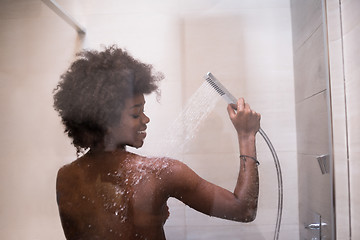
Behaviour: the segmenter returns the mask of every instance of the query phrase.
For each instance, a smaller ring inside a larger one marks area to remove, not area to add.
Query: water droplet
[[[177,159],[179,159],[181,155],[189,144],[191,140],[193,140],[197,133],[198,127],[208,116],[216,106],[217,102],[221,99],[218,93],[205,81],[195,93],[191,97],[182,111],[171,125],[163,133],[159,138],[159,144],[157,144],[158,148],[154,148],[152,155],[154,156],[159,155],[171,157]]]

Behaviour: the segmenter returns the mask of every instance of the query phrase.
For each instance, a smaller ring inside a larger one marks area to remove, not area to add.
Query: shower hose
[[[277,240],[279,237],[280,228],[283,204],[283,189],[282,176],[281,169],[278,157],[276,152],[270,140],[264,131],[263,131],[260,127],[259,132],[262,136],[267,144],[272,154],[276,168],[278,185],[278,201],[277,218],[275,227],[274,240]]]

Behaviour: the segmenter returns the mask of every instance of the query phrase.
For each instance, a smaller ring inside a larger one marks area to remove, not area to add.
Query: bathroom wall
[[[323,7],[325,17],[321,24],[325,24],[324,33],[325,55],[321,56],[317,51],[316,43],[322,41],[315,41],[307,51],[308,57],[301,56],[302,62],[309,62],[324,56],[326,61],[324,65],[328,74],[329,84],[327,91],[330,97],[330,102],[331,140],[334,174],[333,178],[334,190],[333,195],[334,199],[336,226],[333,238],[339,240],[358,239],[360,235],[359,228],[359,193],[357,185],[359,181],[359,167],[357,161],[359,153],[359,129],[355,127],[359,120],[359,68],[359,44],[358,44],[360,20],[358,13],[360,9],[360,2],[354,0],[298,1],[294,0],[292,4],[292,9],[296,8],[299,13],[305,14],[298,18],[296,24],[299,29],[308,29],[310,33],[315,32],[316,26],[320,26],[319,10]],[[322,68],[308,64],[308,69],[317,68],[317,72],[302,71],[311,77],[312,87],[317,87],[318,74]],[[305,209],[312,210],[313,204],[304,205],[304,210],[300,208],[300,232],[304,231],[302,227],[301,216],[306,214]],[[319,112],[313,112],[316,121],[320,121]],[[305,199],[299,198],[300,205],[310,198],[306,195]],[[308,42],[314,41],[314,36],[303,38]],[[297,78],[296,73],[298,66],[294,60],[295,68],[295,81]],[[299,186],[299,197],[304,192]],[[299,174],[299,185],[301,185],[301,174]],[[312,127],[313,131],[318,132],[318,128]],[[304,172],[301,167],[299,162],[299,171]],[[294,41],[294,50],[296,51],[296,45]],[[293,34],[296,29],[293,25]],[[297,117],[297,121],[302,118]],[[325,3],[322,7],[321,2]]]
[[[351,235],[352,239],[356,239],[360,238],[360,193],[358,185],[360,181],[360,165],[358,160],[360,155],[360,130],[358,126],[360,118],[360,98],[359,94],[360,90],[360,73],[359,69],[360,59],[360,47],[358,43],[358,40],[360,36],[360,17],[358,13],[360,9],[360,2],[353,0],[351,1],[341,1],[342,25],[343,50],[344,68],[344,74],[346,93],[345,91],[346,99],[347,118],[348,130],[348,148],[349,154],[348,158],[349,164],[349,181],[351,218]]]
[[[331,125],[330,118],[331,114],[330,105],[330,93],[327,62],[326,24],[324,17],[325,8],[321,1],[313,1],[291,0],[294,61],[295,97],[296,113],[297,139],[298,156],[299,202],[299,221],[300,239],[332,239],[333,223],[334,222],[333,193],[332,180],[333,182],[332,166],[327,173],[322,172],[317,159],[325,154],[332,164]],[[306,228],[309,224],[322,223],[328,224],[320,230],[315,230]]]
[[[294,62],[295,96],[298,156],[299,202],[299,209],[300,239],[333,239],[334,223],[333,176],[332,171],[333,153],[332,142],[331,113],[330,100],[331,90],[329,86],[327,41],[326,22],[325,17],[326,7],[323,1],[306,1],[292,0],[291,4]],[[320,156],[327,156],[328,172],[322,172],[318,160]],[[323,224],[327,224],[317,230],[308,228],[309,224]]]
[[[329,44],[329,50],[330,62],[329,60],[332,95],[332,104],[333,112],[332,117],[334,133],[335,179],[336,212],[337,230],[336,238],[341,240],[352,239],[357,239],[360,237],[359,226],[359,191],[357,185],[359,182],[359,165],[357,160],[359,155],[359,128],[356,127],[359,120],[359,94],[360,89],[359,78],[359,46],[358,41],[360,33],[360,18],[357,13],[360,11],[360,1],[347,1],[327,0]]]
[[[59,78],[74,58],[74,54],[82,48],[101,49],[102,45],[116,44],[129,50],[132,55],[151,64],[167,76],[161,85],[162,92],[160,102],[152,95],[148,96],[146,110],[151,119],[146,142],[143,148],[137,152],[148,155],[159,142],[157,132],[171,124],[191,96],[203,82],[202,76],[208,71],[212,72],[237,96],[244,96],[253,108],[262,114],[262,127],[270,137],[278,153],[283,171],[284,191],[284,205],[280,239],[298,239],[298,209],[296,145],[290,6],[288,0],[256,1],[218,1],[214,0],[192,1],[173,1],[157,0],[153,1],[85,0],[57,0],[58,4],[73,16],[88,31],[84,37],[79,37],[76,31],[39,0],[0,0],[0,124],[2,133],[0,137],[1,166],[0,173],[0,239],[64,239],[57,210],[55,195],[55,179],[58,168],[75,159],[75,152],[63,131],[60,121],[52,107],[52,91]],[[273,239],[277,208],[277,183],[275,169],[271,155],[264,141],[259,137],[257,143],[261,182],[258,217],[253,223],[244,224],[210,218],[194,211],[176,200],[169,200],[171,215],[164,228],[169,239]],[[230,190],[234,187],[239,161],[235,132],[227,116],[226,103],[220,101],[207,120],[200,126],[198,134],[189,148],[181,154],[181,159],[203,177]]]

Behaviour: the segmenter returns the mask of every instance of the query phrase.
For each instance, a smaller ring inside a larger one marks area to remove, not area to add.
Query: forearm
[[[255,217],[257,207],[259,188],[258,163],[254,159],[250,158],[251,157],[257,158],[256,154],[255,135],[251,135],[249,136],[238,136],[240,152],[241,156],[245,155],[249,157],[242,157],[240,159],[240,168],[236,186],[234,191],[234,195],[238,198],[241,203],[245,205],[247,213],[251,218]]]

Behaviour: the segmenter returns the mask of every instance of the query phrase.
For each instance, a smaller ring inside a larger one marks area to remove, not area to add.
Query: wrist
[[[256,140],[255,135],[238,135],[238,138],[240,150],[241,154],[250,155],[252,155],[255,151],[255,146]]]
[[[238,133],[238,138],[240,142],[254,142],[255,140],[255,134],[252,134],[248,133],[244,134]]]
[[[245,155],[240,155],[240,159],[244,161],[245,163],[247,159],[251,159],[253,162],[254,160],[254,162],[257,166],[261,164],[260,163],[257,159],[256,157]]]

